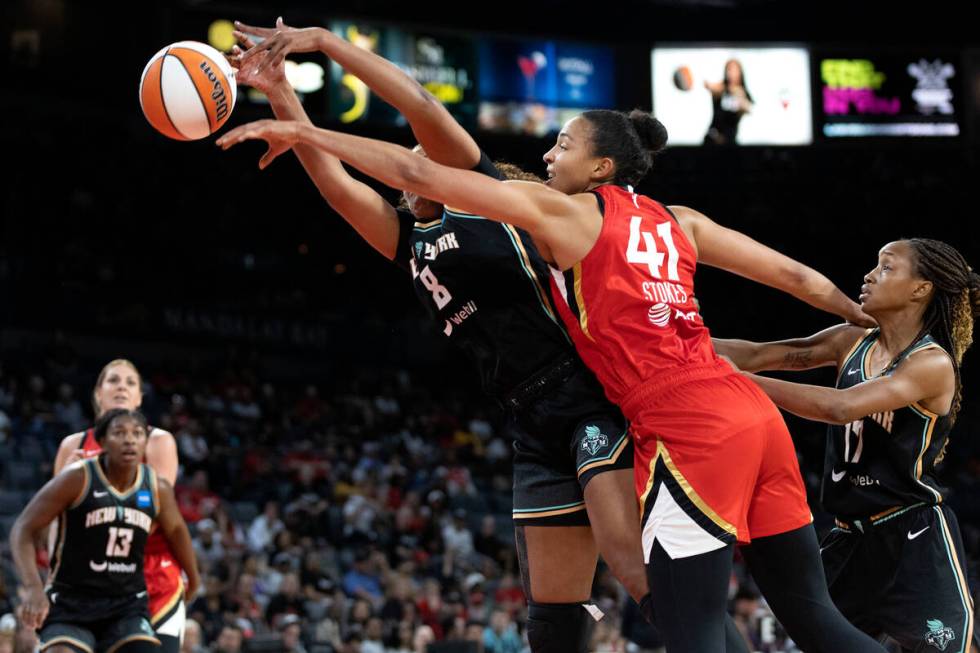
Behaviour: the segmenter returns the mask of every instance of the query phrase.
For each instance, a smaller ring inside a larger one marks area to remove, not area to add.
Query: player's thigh
[[[598,555],[591,528],[587,526],[522,526],[522,538],[525,549],[528,582],[531,596],[529,598],[539,603],[571,603],[585,600],[590,596]]]

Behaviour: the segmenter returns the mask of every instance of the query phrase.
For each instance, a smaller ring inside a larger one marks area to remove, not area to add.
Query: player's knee
[[[580,603],[543,603],[529,602],[527,624],[528,640],[532,653],[586,653],[593,619]]]

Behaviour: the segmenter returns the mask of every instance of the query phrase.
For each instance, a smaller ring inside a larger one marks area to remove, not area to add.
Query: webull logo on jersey
[[[452,334],[454,326],[459,326],[468,318],[475,313],[478,309],[475,301],[470,301],[463,305],[461,309],[451,314],[445,322],[444,334],[448,336]]]
[[[943,622],[937,619],[931,619],[926,622],[928,630],[924,635],[925,641],[941,651],[945,650],[950,642],[955,638],[955,634],[953,630],[943,624]]]
[[[137,563],[125,563],[104,561],[100,563],[96,563],[90,560],[90,569],[94,572],[99,573],[103,573],[107,572],[112,573],[135,573],[137,569]]]
[[[583,440],[582,445],[583,450],[588,451],[590,455],[595,456],[599,450],[603,449],[609,446],[609,441],[607,436],[601,433],[599,427],[592,425],[588,425],[585,430],[586,434]]]

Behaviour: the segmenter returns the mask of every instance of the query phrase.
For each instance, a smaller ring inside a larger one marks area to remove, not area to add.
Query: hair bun
[[[638,109],[634,109],[628,115],[629,119],[640,138],[641,142],[645,148],[655,154],[663,150],[667,144],[668,138],[668,133],[666,127],[657,119],[649,113]]]

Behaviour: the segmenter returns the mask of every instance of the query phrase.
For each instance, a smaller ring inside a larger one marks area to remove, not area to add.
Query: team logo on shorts
[[[945,625],[939,619],[931,619],[927,621],[928,630],[924,636],[927,643],[942,651],[946,649],[949,643],[955,638],[955,634],[953,630]]]
[[[416,259],[422,258],[421,257],[421,255],[423,247],[423,243],[417,241],[414,246]]]
[[[598,426],[586,426],[586,434],[582,444],[582,449],[594,456],[599,450],[609,446],[609,441],[606,435],[602,434]]]
[[[140,627],[143,632],[153,637],[155,634],[149,622],[144,618],[141,619]]]

